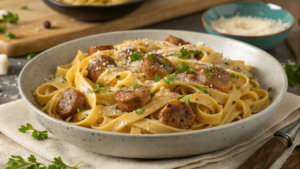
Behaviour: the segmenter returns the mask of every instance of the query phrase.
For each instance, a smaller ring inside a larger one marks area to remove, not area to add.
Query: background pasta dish
[[[104,5],[112,5],[124,3],[131,1],[133,0],[57,0],[55,1],[71,5],[101,5],[99,6]]]
[[[251,67],[238,60],[228,60],[212,49],[201,44],[194,45],[171,35],[164,41],[156,41],[147,39],[135,40],[128,40],[115,46],[107,45],[89,47],[87,55],[79,50],[71,64],[57,66],[56,77],[38,87],[34,93],[39,104],[45,105],[41,110],[53,117],[79,126],[88,127],[98,130],[136,134],[156,134],[184,132],[209,128],[226,124],[246,118],[266,108],[269,103],[269,96],[268,92],[260,88],[259,84],[251,74]]]

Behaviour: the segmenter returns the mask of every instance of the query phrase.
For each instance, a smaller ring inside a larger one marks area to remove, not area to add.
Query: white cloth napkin
[[[31,137],[31,132],[26,133],[22,133],[17,130],[22,125],[29,123],[38,130],[45,130],[33,117],[26,107],[25,103],[21,100],[13,102],[0,106],[0,168],[5,168],[9,157],[12,155],[20,155],[26,159],[31,154],[35,155],[37,160],[46,164],[50,164],[54,157],[61,156],[64,162],[70,165],[74,165],[83,159],[86,160],[78,166],[79,169],[94,168],[113,169],[120,168],[124,169],[128,168],[132,169],[169,168],[195,168],[202,167],[206,169],[213,168],[220,168],[227,169],[236,168],[240,165],[253,153],[267,141],[278,130],[300,118],[300,112],[298,109],[300,106],[300,97],[290,93],[287,93],[279,108],[272,118],[254,134],[238,144],[221,150],[205,154],[190,157],[169,159],[147,160],[122,158],[107,156],[86,151],[60,140],[50,133],[48,139],[41,141],[37,141]],[[293,151],[294,147],[300,143],[300,132],[297,137],[292,147],[288,148],[271,168],[280,168]]]

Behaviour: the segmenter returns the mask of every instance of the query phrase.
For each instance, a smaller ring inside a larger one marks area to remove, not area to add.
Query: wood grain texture
[[[300,146],[296,146],[294,150],[290,156],[286,161],[282,167],[282,169],[300,169]]]
[[[300,20],[300,0],[265,0],[266,2],[275,4],[280,6],[290,12],[294,17],[295,21],[290,33],[289,34],[286,40],[286,41],[293,53],[297,61],[297,65],[298,63],[300,66],[300,28],[299,24]]]
[[[246,160],[239,168],[240,169],[268,169],[278,158],[284,151],[286,148],[282,141],[281,142],[278,138],[278,136],[276,136],[272,138],[259,149]]]
[[[18,38],[13,40],[9,40],[5,38],[4,34],[0,34],[0,53],[4,53],[10,56],[17,56],[44,50],[61,43],[84,36],[106,32],[107,32],[137,28],[156,23],[181,16],[186,15],[209,8],[216,5],[229,2],[235,1],[237,0],[155,0],[146,0],[142,6],[130,14],[121,18],[110,21],[94,23],[92,22],[84,22],[75,20],[66,16],[64,16],[52,10],[48,7],[40,0],[1,0],[1,9],[12,10],[19,14],[20,19],[18,25],[8,25],[8,31],[14,33]],[[49,20],[53,26],[51,29],[46,29],[42,28],[42,25],[45,20]],[[20,6],[28,5],[28,10],[21,10]],[[198,22],[201,22],[200,17]]]

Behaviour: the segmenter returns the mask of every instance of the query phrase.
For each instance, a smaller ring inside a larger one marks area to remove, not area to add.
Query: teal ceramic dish
[[[202,16],[202,22],[206,31],[211,34],[212,34],[239,40],[253,45],[265,50],[267,50],[277,45],[285,39],[289,33],[294,22],[294,18],[290,13],[279,6],[272,4],[266,3],[238,2],[236,3],[231,3],[217,6],[210,9],[205,12]],[[252,36],[244,35],[246,36],[238,35],[233,35],[219,32],[215,30],[211,27],[211,22],[218,19],[221,16],[228,18],[239,14],[241,16],[245,16],[260,17],[265,18],[265,17],[276,20],[281,19],[283,23],[288,23],[289,26],[282,31],[275,33],[267,35]]]

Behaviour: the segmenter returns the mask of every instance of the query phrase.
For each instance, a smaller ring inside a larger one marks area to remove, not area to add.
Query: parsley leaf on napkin
[[[28,131],[29,130],[33,130],[32,137],[35,139],[39,140],[43,140],[48,138],[48,132],[47,130],[43,131],[38,131],[33,128],[31,124],[27,123],[26,126],[22,125],[21,128],[17,129],[21,132],[24,133]]]

